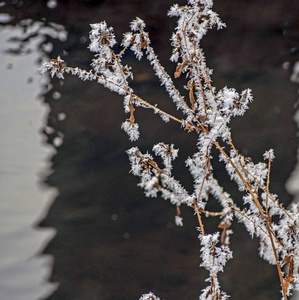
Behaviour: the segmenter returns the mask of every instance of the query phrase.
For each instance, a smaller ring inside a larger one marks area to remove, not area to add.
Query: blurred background
[[[123,33],[129,31],[129,24],[137,15],[145,21],[155,50],[167,71],[172,75],[176,67],[168,60],[171,54],[170,38],[177,19],[166,17],[173,0],[101,0],[63,0],[33,1],[9,0],[0,2],[0,98],[0,299],[15,300],[83,300],[138,299],[144,293],[152,291],[162,299],[197,299],[206,284],[207,272],[200,268],[199,247],[196,218],[190,210],[182,208],[183,227],[176,227],[174,221],[176,208],[162,199],[147,199],[136,185],[139,180],[129,173],[130,167],[125,151],[133,146],[139,146],[142,151],[150,151],[153,145],[159,142],[172,143],[180,149],[174,172],[187,189],[192,190],[192,179],[184,167],[184,160],[196,151],[196,136],[180,130],[180,126],[171,122],[166,124],[149,110],[137,109],[135,115],[142,137],[135,143],[130,143],[119,125],[128,117],[123,111],[122,98],[105,90],[94,82],[82,82],[77,78],[69,76],[63,81],[38,74],[37,69],[44,62],[59,55],[71,66],[77,66],[89,70],[92,56],[87,48],[90,24],[106,20],[109,26],[113,26],[119,43]],[[266,150],[273,148],[276,156],[272,168],[270,188],[287,207],[299,192],[299,180],[296,172],[297,136],[297,125],[294,119],[297,109],[298,85],[289,81],[295,62],[299,60],[299,2],[295,0],[215,0],[214,9],[228,26],[223,31],[211,30],[201,43],[207,58],[207,65],[214,70],[213,81],[218,90],[224,86],[233,87],[240,91],[246,88],[253,89],[254,100],[244,117],[233,120],[231,125],[233,140],[240,152],[258,162]],[[280,299],[278,274],[275,266],[270,266],[258,256],[258,240],[250,238],[241,225],[233,224],[234,233],[230,239],[235,258],[229,262],[220,278],[222,289],[235,299]],[[129,53],[124,61],[132,67],[134,74],[133,90],[148,101],[180,117],[176,110],[145,60],[138,61]],[[240,204],[242,199],[234,184],[229,182],[222,165],[215,162],[215,175]],[[217,231],[218,219],[204,220],[207,232]],[[183,80],[174,81],[183,93]],[[211,202],[210,209],[217,209],[217,204]],[[186,0],[178,0],[177,4],[186,5]]]

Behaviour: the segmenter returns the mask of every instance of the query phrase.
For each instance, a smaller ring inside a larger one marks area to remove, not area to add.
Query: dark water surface
[[[135,117],[141,128],[141,137],[137,144],[128,141],[125,133],[120,130],[120,124],[127,118],[122,109],[122,99],[94,83],[80,81],[76,78],[68,76],[63,82],[57,79],[41,82],[40,91],[44,91],[40,106],[49,108],[42,111],[37,131],[40,135],[42,145],[53,149],[47,155],[47,163],[38,179],[57,193],[46,214],[39,223],[39,228],[53,228],[56,232],[55,237],[45,245],[42,252],[54,261],[49,282],[60,284],[53,293],[42,299],[55,300],[99,299],[104,300],[125,299],[138,299],[142,293],[153,291],[162,299],[198,299],[201,289],[205,287],[206,272],[200,269],[199,250],[195,219],[190,211],[183,209],[184,227],[178,229],[174,224],[175,208],[162,199],[147,199],[136,185],[138,180],[129,174],[129,164],[125,151],[136,144],[146,152],[157,142],[173,143],[179,148],[181,161],[176,166],[180,181],[188,188],[193,187],[189,175],[184,170],[184,160],[195,152],[195,136],[179,130],[179,126],[173,123],[165,124],[157,116],[146,110],[137,109]],[[228,28],[219,32],[213,31],[204,38],[203,45],[209,66],[214,69],[213,83],[219,88],[225,86],[234,87],[239,91],[249,87],[253,90],[254,101],[246,115],[233,121],[232,131],[235,144],[244,155],[251,156],[254,161],[260,161],[265,150],[274,147],[276,159],[272,167],[271,188],[286,206],[292,199],[283,186],[296,164],[297,130],[293,117],[297,100],[297,86],[289,81],[293,64],[298,60],[299,22],[299,1],[248,1],[216,0],[215,8]],[[167,61],[171,52],[169,41],[176,20],[167,18],[166,13],[173,1],[168,0],[162,1],[67,1],[14,1],[0,7],[0,12],[9,14],[14,18],[3,24],[26,29],[9,54],[26,55],[28,43],[38,36],[42,38],[35,47],[43,61],[60,55],[69,65],[89,69],[91,55],[87,49],[88,43],[89,24],[103,20],[114,27],[119,41],[123,32],[129,31],[129,22],[138,16],[144,19],[162,63],[171,74],[175,67]],[[220,279],[223,289],[235,299],[280,299],[278,278],[275,267],[269,266],[258,257],[257,250],[258,241],[250,239],[242,228],[234,224],[234,234],[231,240],[234,257],[228,264]],[[132,56],[126,56],[127,63],[132,65],[136,80],[133,89],[148,100],[171,112],[177,113],[145,61],[137,62]],[[236,188],[228,182],[221,168],[216,166],[216,175],[234,195]],[[32,199],[31,195],[21,193],[15,197],[10,190],[5,199]],[[14,180],[22,168],[15,167],[8,179]],[[218,221],[207,222],[207,231],[215,230]],[[28,141],[28,136],[17,130],[18,139]],[[32,97],[22,96],[24,107]],[[25,124],[16,115],[14,124]],[[29,152],[37,158],[36,150],[32,147]],[[13,145],[2,152],[10,153]],[[21,160],[27,163],[27,153]],[[41,295],[31,299],[41,299]],[[24,90],[32,89],[29,85]],[[176,1],[182,4],[186,1]]]

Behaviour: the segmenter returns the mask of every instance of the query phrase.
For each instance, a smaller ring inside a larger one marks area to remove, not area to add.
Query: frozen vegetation
[[[43,64],[40,69],[41,73],[49,72],[53,76],[63,79],[66,73],[74,75],[85,81],[90,80],[99,83],[110,90],[123,96],[124,109],[128,116],[121,126],[133,143],[139,139],[139,127],[134,114],[136,108],[150,108],[166,122],[178,122],[186,133],[194,131],[197,135],[197,151],[184,161],[193,178],[193,191],[187,191],[184,187],[172,174],[173,162],[178,156],[178,151],[173,144],[159,143],[153,146],[151,153],[142,153],[136,145],[127,151],[131,165],[131,174],[140,177],[139,185],[147,197],[162,197],[176,207],[175,223],[179,226],[183,226],[183,219],[179,208],[184,205],[190,207],[198,220],[198,235],[201,246],[199,250],[201,258],[201,266],[208,271],[207,286],[203,289],[199,299],[227,299],[228,295],[222,290],[218,278],[219,272],[223,272],[227,261],[234,257],[230,247],[230,236],[233,232],[231,226],[233,221],[244,225],[250,236],[260,240],[259,255],[271,264],[276,266],[281,286],[282,299],[287,299],[291,294],[292,289],[299,290],[299,204],[293,204],[287,209],[282,206],[277,196],[269,191],[271,163],[275,157],[273,149],[267,149],[262,158],[263,162],[255,162],[249,157],[242,156],[234,145],[229,124],[232,118],[243,115],[253,100],[250,88],[238,93],[234,88],[223,87],[220,91],[213,87],[211,78],[212,70],[207,67],[203,50],[201,46],[201,40],[208,30],[214,27],[221,29],[226,26],[212,9],[213,0],[189,0],[186,6],[173,5],[167,15],[179,19],[171,39],[173,50],[170,60],[177,66],[173,78],[185,77],[188,97],[184,97],[175,85],[173,80],[160,63],[151,43],[144,21],[138,18],[131,22],[131,31],[124,34],[121,45],[123,49],[117,54],[113,49],[116,43],[114,32],[104,21],[91,25],[89,50],[95,54],[91,64],[91,71],[66,66],[65,62],[59,57]],[[149,61],[156,75],[176,106],[184,115],[183,120],[161,109],[156,105],[150,103],[136,94],[130,85],[134,77],[130,67],[121,62],[127,51],[132,51],[138,60],[144,57]],[[236,183],[243,198],[242,207],[238,206],[232,197],[218,182],[213,173],[212,161],[219,161],[225,168],[228,176]],[[219,225],[213,234],[207,234],[202,219],[202,215],[219,218]],[[208,211],[206,207],[210,197],[217,200],[222,207],[221,211]],[[160,299],[151,292],[141,296],[140,300]],[[156,157],[162,158],[162,164],[157,164]]]

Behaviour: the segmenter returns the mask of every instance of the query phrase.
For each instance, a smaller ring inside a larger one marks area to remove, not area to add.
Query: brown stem
[[[270,176],[271,160],[271,155],[269,151],[268,167],[267,181],[267,185],[266,192],[267,190],[266,197],[266,213],[268,216],[268,200],[269,188]]]
[[[194,207],[197,214],[198,219],[202,233],[204,236],[205,234],[205,233],[202,221],[200,214],[199,209],[197,206],[197,204],[194,198]]]
[[[226,158],[234,169],[246,187],[251,196],[252,196],[253,200],[257,207],[263,219],[267,219],[265,217],[265,215],[261,206],[258,199],[246,181],[236,166],[227,154],[223,149],[218,143],[219,142],[214,141],[214,143],[215,145]]]
[[[271,226],[270,220],[269,222],[268,220],[267,225],[268,235],[270,239],[273,253],[275,257],[277,269],[279,276],[281,285],[284,298],[284,300],[287,300],[287,296],[286,294],[284,281],[282,275],[281,267],[280,266],[278,257],[276,251],[272,235]]]

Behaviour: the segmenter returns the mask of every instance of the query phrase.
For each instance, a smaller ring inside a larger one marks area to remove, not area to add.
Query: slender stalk
[[[267,225],[268,235],[270,240],[274,256],[275,256],[276,264],[282,289],[284,300],[287,300],[287,297],[286,292],[284,286],[284,280],[282,274],[281,268],[279,262],[278,256],[277,255],[276,250],[272,236],[271,228],[271,224],[268,220]]]
[[[271,160],[271,155],[269,152],[268,167],[267,181],[267,185],[266,190],[267,191],[266,196],[266,213],[268,216],[268,200],[269,188],[270,176]]]
[[[194,198],[194,206],[197,216],[201,230],[203,235],[205,235],[204,227],[202,221],[200,214],[200,212],[196,202]]]

